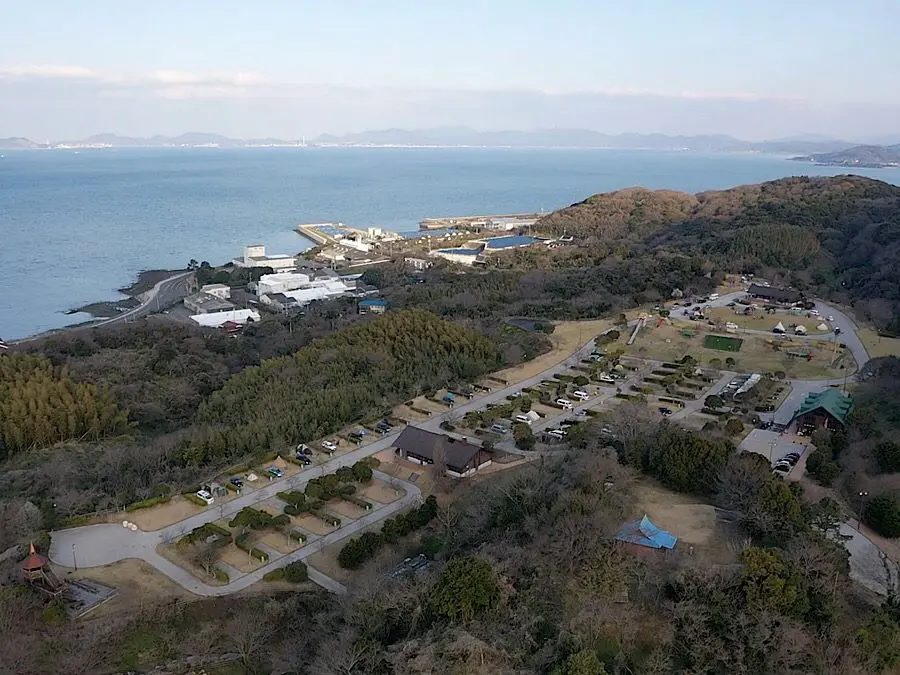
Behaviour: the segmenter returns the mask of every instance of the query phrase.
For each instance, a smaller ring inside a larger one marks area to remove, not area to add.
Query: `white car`
[[[559,398],[554,402],[558,405],[566,409],[570,409],[573,407],[573,403],[569,400],[564,398]]]
[[[811,309],[810,311],[809,309],[809,314],[812,316],[819,316],[820,312],[816,309]]]
[[[523,414],[517,414],[514,419],[517,422],[526,424],[531,425],[533,419]]]
[[[547,434],[556,438],[561,439],[566,436],[566,431],[562,429],[552,429],[547,432]]]
[[[332,452],[338,449],[337,443],[331,440],[326,440],[321,443],[323,448]]]
[[[205,504],[210,505],[214,502],[214,498],[211,493],[205,490],[200,490],[196,492],[196,496],[200,498]]]
[[[586,392],[582,390],[577,390],[573,392],[573,396],[581,400],[582,401],[586,401],[590,399],[590,395]]]
[[[834,316],[830,315],[827,317],[827,321],[830,322],[834,322]]]
[[[598,378],[601,382],[610,383],[615,383],[615,379],[610,375],[606,373],[601,373],[598,377]]]

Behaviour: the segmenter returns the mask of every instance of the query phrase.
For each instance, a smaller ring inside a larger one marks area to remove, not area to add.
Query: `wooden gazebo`
[[[55,597],[61,595],[65,589],[65,584],[58,579],[53,571],[47,558],[37,553],[35,546],[31,543],[29,549],[29,554],[22,563],[23,577],[28,584],[47,594]]]

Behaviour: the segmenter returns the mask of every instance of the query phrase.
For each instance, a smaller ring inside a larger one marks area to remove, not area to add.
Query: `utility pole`
[[[72,543],[73,565],[74,570],[77,571],[76,547],[75,543]]]

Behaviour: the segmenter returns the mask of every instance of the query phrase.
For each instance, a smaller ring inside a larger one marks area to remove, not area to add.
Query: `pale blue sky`
[[[328,114],[298,123],[295,135],[390,125],[433,125],[423,109],[413,116],[388,112],[396,99],[385,88],[402,88],[408,96],[422,96],[422,90],[507,92],[514,89],[555,95],[579,92],[607,95],[649,94],[692,101],[700,116],[714,115],[709,128],[722,131],[735,121],[734,134],[754,135],[751,129],[705,104],[708,99],[725,98],[751,104],[754,99],[775,99],[799,119],[812,113],[832,115],[815,130],[836,134],[836,104],[861,104],[880,121],[900,107],[900,0],[553,0],[417,0],[333,0],[307,1],[165,0],[138,3],[125,0],[42,1],[0,0],[0,115],[0,136],[18,132],[10,126],[47,126],[45,134],[74,133],[84,127],[93,100],[101,131],[121,126],[146,128],[154,117],[166,125],[212,129],[216,124],[204,122],[201,101],[220,100],[229,129],[263,130],[269,100],[311,101],[322,109],[334,107],[335,128],[328,128]],[[552,117],[517,114],[509,116],[510,129],[552,123]],[[41,110],[53,99],[71,102],[76,119],[53,121],[60,110]],[[457,123],[496,128],[504,120],[465,113]],[[292,130],[273,113],[272,133]],[[370,126],[357,109],[367,102],[373,108]],[[124,98],[143,100],[123,118]],[[443,106],[434,123],[456,123]]]

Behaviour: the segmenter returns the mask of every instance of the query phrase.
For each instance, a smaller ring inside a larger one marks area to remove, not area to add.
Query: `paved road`
[[[399,431],[335,457],[321,465],[309,467],[288,479],[279,480],[229,501],[210,507],[178,523],[154,532],[133,532],[117,524],[102,524],[62,530],[51,533],[50,559],[55,563],[66,566],[97,567],[129,558],[142,559],[189,591],[201,596],[217,596],[229,594],[247,587],[261,579],[265,573],[291,562],[304,559],[321,548],[358,532],[364,527],[409,507],[421,498],[421,491],[414,484],[402,482],[407,494],[401,499],[319,538],[312,539],[301,549],[271,562],[251,573],[241,576],[222,586],[211,586],[159,554],[156,549],[162,543],[174,540],[191,530],[206,523],[231,517],[242,508],[275,496],[277,492],[288,489],[303,489],[310,479],[336,470],[391,447],[399,435]],[[416,426],[434,431],[438,430],[442,421],[483,408],[486,404],[504,402],[507,396],[523,387],[534,386],[554,373],[576,364],[588,356],[594,347],[592,339],[570,357],[532,377],[515,385],[496,389],[432,417]],[[341,592],[341,585],[319,573],[310,577],[332,591]],[[387,475],[376,472],[383,480],[391,480]]]
[[[136,319],[167,308],[177,303],[190,293],[190,279],[194,272],[181,272],[161,281],[143,295],[143,300],[139,306],[110,318],[86,325],[42,334],[8,342],[9,345],[18,345],[46,338],[53,334],[67,333],[82,330],[89,330],[94,328],[132,321]]]
[[[204,523],[230,517],[242,508],[274,496],[276,492],[290,488],[303,489],[309,480],[319,475],[320,471],[307,471],[288,480],[275,481],[259,490],[246,494],[219,507],[210,507],[186,520],[155,532],[130,531],[119,524],[96,525],[53,532],[49,557],[55,563],[71,567],[96,567],[129,558],[137,558],[143,560],[192,593],[202,596],[222,596],[244,589],[260,580],[268,572],[295,561],[305,559],[327,546],[359,532],[365,527],[412,506],[422,498],[418,486],[399,480],[406,492],[405,496],[366,515],[324,536],[312,538],[300,549],[270,562],[254,571],[235,578],[227,585],[213,586],[205,583],[186,570],[159,554],[156,548],[164,543],[172,541]],[[335,458],[323,466],[327,473],[350,464],[360,457],[355,451]],[[312,580],[337,593],[342,593],[345,589],[341,584],[314,570],[309,571]],[[376,470],[375,476],[389,482],[391,477]]]

